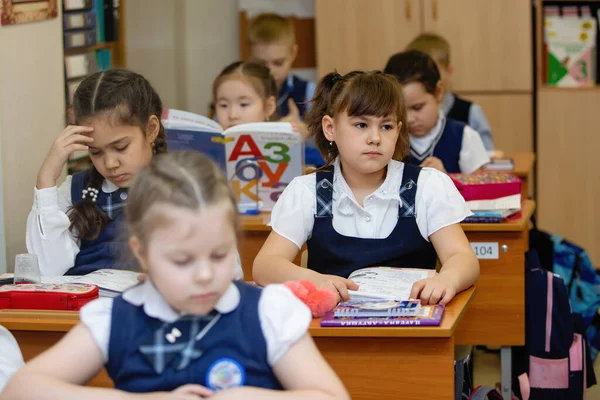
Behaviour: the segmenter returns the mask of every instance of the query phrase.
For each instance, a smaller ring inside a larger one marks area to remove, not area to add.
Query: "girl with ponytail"
[[[124,218],[123,210],[128,196],[127,190],[139,170],[150,162],[154,154],[165,153],[167,149],[166,136],[161,122],[162,106],[161,99],[148,81],[141,75],[122,69],[112,69],[94,74],[82,81],[75,93],[73,103],[75,125],[67,127],[54,142],[39,171],[34,192],[34,204],[27,221],[26,241],[28,252],[37,255],[42,275],[81,275],[103,268],[118,268],[124,252],[127,248],[122,229]],[[57,183],[70,153],[78,150],[88,151],[94,167],[67,177],[64,183],[58,187]]]
[[[357,290],[357,285],[347,278],[352,272],[365,267],[378,266],[435,269],[438,258],[442,266],[438,275],[417,282],[412,286],[411,298],[420,298],[423,304],[447,304],[456,294],[472,285],[480,274],[478,262],[459,223],[470,213],[463,199],[447,175],[432,168],[422,168],[402,162],[409,149],[406,109],[401,86],[393,76],[375,72],[352,72],[345,75],[330,73],[320,81],[305,122],[326,163],[325,167],[312,174],[295,178],[285,189],[271,213],[271,233],[254,261],[253,278],[260,285],[291,280],[310,279],[319,286],[332,290],[341,301],[349,299],[349,290]],[[293,260],[306,242],[308,252],[307,269],[294,265]]]

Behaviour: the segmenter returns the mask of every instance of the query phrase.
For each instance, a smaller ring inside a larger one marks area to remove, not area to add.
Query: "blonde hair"
[[[439,35],[432,33],[423,33],[411,41],[405,51],[417,50],[427,54],[437,63],[447,68],[450,66],[450,46],[447,40]]]
[[[247,42],[250,47],[257,44],[270,44],[284,41],[288,44],[292,45],[296,43],[295,30],[293,23],[290,19],[274,13],[262,13],[251,19],[247,27]]]
[[[200,210],[223,201],[231,203],[231,222],[236,233],[239,231],[237,205],[233,194],[224,175],[216,164],[207,157],[197,152],[173,152],[155,156],[152,161],[137,174],[129,192],[126,210],[128,233],[137,237],[143,245],[147,245],[147,237],[166,219],[154,208],[157,204],[177,207],[181,207],[192,210]]]

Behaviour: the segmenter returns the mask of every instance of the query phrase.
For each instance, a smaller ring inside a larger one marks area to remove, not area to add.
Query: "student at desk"
[[[266,65],[270,70],[275,80],[277,87],[277,113],[281,120],[298,124],[300,131],[305,133],[306,127],[303,121],[315,91],[315,84],[291,73],[292,67],[299,51],[296,38],[294,25],[290,18],[271,13],[264,13],[256,16],[250,20],[247,29],[248,46],[252,60]],[[310,139],[305,142],[305,164],[319,166],[323,165],[324,161],[315,145]]]
[[[472,173],[491,161],[489,157],[479,134],[469,126],[462,122],[446,117],[440,107],[445,90],[441,80],[440,73],[434,61],[427,54],[414,50],[396,54],[390,58],[385,68],[385,72],[394,75],[402,85],[404,96],[406,101],[408,129],[410,140],[410,156],[406,161],[424,167],[433,167],[443,172],[454,173]]]
[[[260,285],[291,280],[310,279],[321,287],[330,288],[343,299],[349,299],[348,290],[357,286],[346,278],[352,271],[369,266],[416,267],[434,269],[438,257],[443,265],[438,276],[415,283],[411,295],[426,304],[447,303],[459,292],[473,285],[479,273],[479,264],[459,223],[470,214],[463,199],[447,175],[430,168],[422,168],[401,162],[408,149],[405,105],[400,85],[394,77],[377,72],[353,72],[343,76],[331,72],[319,82],[314,102],[306,118],[309,130],[327,163],[328,169],[296,178],[287,186],[272,211],[271,220],[272,231],[254,261],[253,278]],[[308,249],[308,269],[301,268],[291,262],[306,242]]]
[[[127,190],[137,172],[152,159],[154,154],[166,152],[167,147],[164,129],[161,123],[162,103],[159,96],[146,79],[140,75],[126,70],[112,69],[91,75],[82,81],[75,93],[73,103],[76,125],[67,127],[54,142],[39,171],[34,192],[34,204],[27,221],[26,241],[28,252],[37,255],[42,275],[83,275],[102,268],[114,268],[128,245],[120,238],[124,217],[122,211],[128,196]],[[88,151],[93,164],[92,168],[67,177],[61,187],[56,186],[69,156],[73,151]]]
[[[456,94],[452,92],[452,77],[456,67],[451,62],[451,49],[448,41],[438,34],[430,33],[423,33],[415,38],[407,46],[406,50],[416,50],[424,52],[434,60],[437,66],[441,76],[441,80],[445,90],[444,96],[440,106],[446,117],[466,123],[478,132],[487,151],[489,152],[494,150],[493,138],[489,123],[480,105],[460,97]]]
[[[3,399],[165,399],[300,399],[349,400],[348,395],[342,383],[321,355],[307,331],[312,318],[310,310],[285,287],[279,284],[261,288],[234,280],[238,220],[236,202],[226,179],[217,165],[198,152],[178,152],[157,156],[150,164],[139,172],[131,189],[127,209],[127,225],[131,249],[141,267],[148,275],[146,280],[115,298],[101,298],[87,304],[81,311],[81,322],[53,347],[31,361],[13,376],[3,395]],[[100,372],[104,365],[116,389],[80,387]]]
[[[213,99],[217,121],[224,130],[233,126],[248,123],[269,121],[275,112],[276,106],[275,102],[276,90],[275,82],[267,67],[261,64],[250,62],[237,61],[225,67],[213,82]]]

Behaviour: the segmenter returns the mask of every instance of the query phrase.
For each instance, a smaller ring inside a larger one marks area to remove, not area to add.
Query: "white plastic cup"
[[[15,256],[14,284],[24,283],[41,283],[40,270],[37,256],[34,254],[19,254]]]

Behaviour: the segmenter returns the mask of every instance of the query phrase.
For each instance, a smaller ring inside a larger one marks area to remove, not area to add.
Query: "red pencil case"
[[[457,188],[466,201],[477,200],[491,200],[513,195],[520,194],[522,182],[517,176],[511,174],[498,172],[480,172],[471,174],[448,174]]]
[[[62,310],[77,311],[85,304],[99,297],[99,290],[96,285],[72,283],[67,283],[63,284],[28,284],[4,285],[0,286],[0,309],[28,309],[51,310]]]

